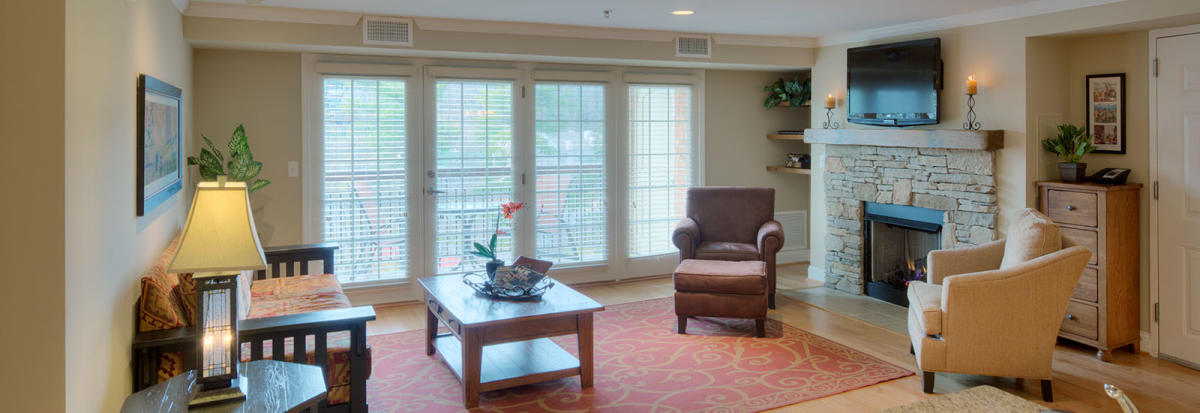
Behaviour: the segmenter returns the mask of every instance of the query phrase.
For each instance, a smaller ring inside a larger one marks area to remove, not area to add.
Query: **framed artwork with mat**
[[[1125,115],[1125,73],[1111,74],[1087,75],[1085,83],[1086,101],[1087,131],[1092,137],[1092,142],[1097,148],[1096,153],[1126,154]]]
[[[168,201],[171,197],[182,189],[183,159],[182,155],[181,96],[182,90],[163,81],[144,74],[138,77],[136,157],[137,161],[137,171],[136,210],[137,216],[143,216]]]

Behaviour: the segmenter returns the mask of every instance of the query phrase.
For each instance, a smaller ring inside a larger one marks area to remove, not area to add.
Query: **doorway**
[[[1200,25],[1150,32],[1150,49],[1158,68],[1151,76],[1151,112],[1152,166],[1155,183],[1154,194],[1157,201],[1151,206],[1152,282],[1157,279],[1150,316],[1158,322],[1151,325],[1157,335],[1159,357],[1200,369]]]

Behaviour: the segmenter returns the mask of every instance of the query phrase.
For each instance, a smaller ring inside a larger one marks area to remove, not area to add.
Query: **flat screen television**
[[[904,126],[938,124],[939,93],[942,83],[942,62],[940,56],[940,37],[920,40],[853,48],[849,49],[847,57],[848,77],[847,120],[852,123],[887,126]]]

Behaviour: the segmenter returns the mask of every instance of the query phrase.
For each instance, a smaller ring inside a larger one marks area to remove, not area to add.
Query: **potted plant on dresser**
[[[1083,128],[1068,124],[1060,124],[1058,128],[1058,137],[1045,139],[1041,142],[1044,149],[1057,155],[1062,160],[1058,164],[1061,180],[1068,182],[1082,182],[1086,175],[1086,163],[1080,162],[1084,156],[1098,149],[1091,143],[1091,137]]]

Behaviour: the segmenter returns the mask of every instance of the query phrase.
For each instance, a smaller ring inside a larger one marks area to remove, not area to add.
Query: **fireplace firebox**
[[[868,296],[903,306],[908,306],[906,290],[909,281],[927,281],[927,256],[930,251],[940,249],[943,211],[918,207],[867,202],[864,213],[865,254],[863,271],[866,292]]]

